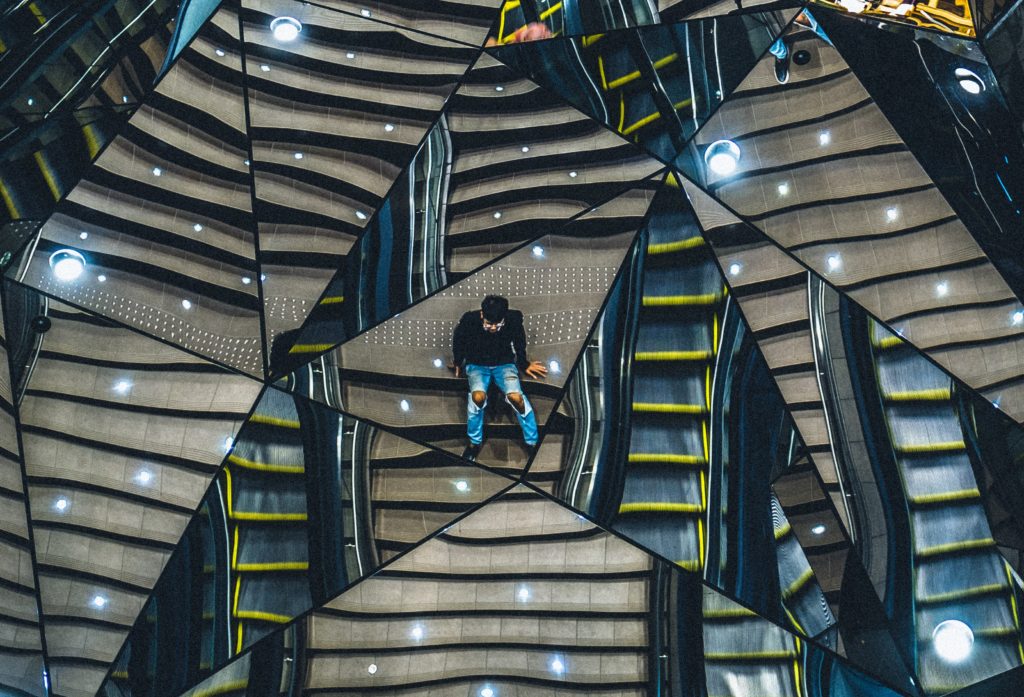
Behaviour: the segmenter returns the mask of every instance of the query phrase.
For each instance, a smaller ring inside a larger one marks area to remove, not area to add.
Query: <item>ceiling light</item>
[[[730,140],[718,140],[711,144],[704,153],[704,159],[708,167],[717,175],[724,176],[731,174],[736,170],[741,153],[737,144]]]
[[[31,97],[30,96],[27,100],[27,105],[29,106],[33,106],[34,104],[34,99]]]
[[[49,263],[50,267],[57,279],[63,282],[68,282],[76,280],[84,272],[86,264],[85,259],[81,253],[71,249],[62,249],[53,253],[49,258]]]
[[[247,276],[242,276],[241,281],[244,285],[248,285],[251,284],[252,279],[251,278]]]
[[[528,600],[530,596],[530,591],[525,587],[523,587],[518,590],[517,596],[519,600],[524,602]]]
[[[500,92],[504,91],[504,87],[500,85],[498,85],[494,88],[496,92]]]
[[[435,358],[433,361],[433,366],[436,368],[442,368],[444,364],[443,360],[440,358]]]
[[[408,400],[402,399],[399,404],[401,411],[406,412],[410,411],[411,406]]]
[[[551,373],[556,374],[560,373],[561,369],[559,361],[553,359],[549,361],[548,368]]]
[[[294,159],[299,160],[303,159],[304,156],[302,152],[295,152],[294,155]]]
[[[349,59],[354,59],[356,56],[357,55],[353,52],[347,52],[346,54],[346,58]]]
[[[123,95],[122,98],[122,102],[124,103],[128,103],[129,99],[130,98],[126,95]]]
[[[729,275],[735,276],[739,274],[742,269],[742,264],[735,262],[729,265]]]
[[[885,212],[887,221],[891,222],[895,221],[898,217],[899,213],[897,207],[888,207]]]
[[[203,226],[199,223],[195,223],[193,226],[193,230],[198,233],[202,231],[203,230]]]
[[[233,437],[229,436],[225,438],[223,446],[225,451],[230,451],[233,446],[234,440],[233,442]]]
[[[88,232],[83,231],[81,232],[80,232],[79,236],[81,240],[86,240],[89,236]]]
[[[395,126],[391,123],[387,123],[384,127],[385,132],[389,132],[389,133],[395,130]]]
[[[522,146],[521,151],[524,153],[528,153],[530,149],[528,146]]]
[[[129,391],[132,386],[130,382],[125,380],[121,380],[116,383],[113,388],[114,391],[120,394],[125,394]]]
[[[273,35],[276,40],[283,42],[289,42],[295,40],[301,32],[302,28],[301,22],[292,17],[282,16],[271,21],[270,26]]]
[[[261,64],[260,66],[260,70],[264,72],[269,72],[271,69],[269,65],[267,64]]]
[[[1024,311],[1019,310],[1012,313],[1011,320],[1014,325],[1019,325],[1024,322]]]
[[[819,143],[822,147],[828,145],[831,141],[831,136],[830,131],[826,130],[820,132],[818,137]]]
[[[789,184],[785,182],[778,184],[777,191],[780,196],[784,196],[788,195],[789,191]]]
[[[500,219],[502,216],[502,212],[500,211],[495,211],[493,214],[494,219]]]
[[[62,512],[66,511],[69,506],[69,502],[67,498],[63,497],[58,497],[54,503],[54,507],[57,511]]]
[[[811,529],[811,533],[815,535],[822,535],[826,530],[826,526],[820,523],[815,525]]]
[[[826,260],[827,266],[829,271],[834,271],[840,268],[841,264],[841,257],[837,254],[833,254],[828,256]]]
[[[469,490],[469,485],[467,481],[463,480],[459,480],[455,482],[455,488],[461,492],[465,492]]]
[[[564,664],[559,658],[555,658],[550,662],[550,667],[553,672],[560,675],[564,672],[565,668]]]
[[[545,254],[544,248],[540,245],[534,245],[531,250],[534,257],[540,258],[544,257],[544,252]]]
[[[162,169],[159,167],[154,167],[152,170],[152,174],[158,177],[162,175]]]
[[[221,57],[225,56],[225,52],[221,49],[219,48],[214,50],[217,56]]]
[[[187,310],[192,308],[192,303],[191,301],[187,299],[183,299],[181,302],[181,306],[185,309]]]
[[[973,632],[967,624],[958,620],[945,620],[937,625],[933,631],[932,636],[935,652],[945,661],[951,663],[959,663],[966,659],[972,651],[974,640]]]
[[[480,690],[479,697],[494,697],[494,690],[488,687],[485,687]]]
[[[985,90],[985,84],[982,78],[972,71],[964,68],[956,68],[955,75],[959,85],[963,90],[972,95],[977,95]]]
[[[369,9],[363,8],[365,9],[361,9],[361,15],[366,18],[370,18],[371,16],[371,12]]]
[[[251,161],[249,159],[245,159],[244,161],[244,165],[246,166],[250,166],[251,165]]]
[[[418,640],[422,639],[423,635],[423,628],[419,625],[415,625],[411,630],[410,634],[413,639]]]
[[[371,663],[368,667],[368,673],[372,675],[376,673],[378,669],[377,665],[373,663]]]
[[[867,7],[867,3],[860,0],[838,0],[838,4],[842,6],[846,10],[853,13],[862,13]]]
[[[939,297],[947,296],[949,289],[948,282],[942,281],[936,285],[936,292]]]
[[[140,484],[149,484],[152,479],[152,475],[149,471],[143,470],[137,474],[136,479]]]
[[[105,597],[96,594],[93,598],[91,602],[94,607],[101,609],[106,605],[108,601]]]
[[[574,170],[569,172],[568,175],[571,178],[575,178],[578,176],[578,172]]]
[[[107,279],[108,278],[104,275],[102,274],[98,276],[98,281],[101,282],[101,283],[106,281]]]
[[[355,213],[357,219],[362,220],[366,220],[368,215],[364,212],[360,210],[356,210]]]

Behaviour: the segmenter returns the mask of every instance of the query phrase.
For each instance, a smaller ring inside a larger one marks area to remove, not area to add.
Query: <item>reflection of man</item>
[[[520,385],[519,369],[532,378],[541,378],[548,372],[541,362],[526,360],[526,340],[522,313],[516,310],[509,310],[507,298],[491,295],[482,300],[480,311],[471,311],[464,314],[455,330],[453,338],[454,369],[457,377],[465,372],[469,385],[467,432],[470,442],[462,457],[475,460],[483,440],[483,423],[489,385],[494,381],[505,395],[506,400],[515,411],[527,446],[532,450],[537,444],[538,430],[534,412]]]

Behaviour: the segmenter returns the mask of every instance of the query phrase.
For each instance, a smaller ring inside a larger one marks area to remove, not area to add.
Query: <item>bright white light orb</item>
[[[152,171],[153,175],[158,177],[162,175],[162,169],[159,167],[154,167]]]
[[[191,301],[187,299],[183,299],[181,302],[182,307],[187,310],[192,308],[192,303]]]
[[[553,359],[549,361],[548,368],[549,372],[554,373],[552,374],[557,374],[561,372],[561,367],[559,361]]]
[[[974,636],[970,627],[962,621],[956,620],[945,620],[937,625],[933,631],[932,636],[934,648],[939,657],[948,663],[959,663],[965,660],[971,653],[974,641]]]
[[[530,591],[524,587],[519,589],[517,596],[519,600],[524,602],[528,600],[530,596]]]
[[[294,159],[299,160],[303,159],[304,155],[302,152],[295,152],[294,155]]]
[[[1024,323],[1024,311],[1017,310],[1012,315],[1011,320],[1014,325],[1019,325]]]
[[[488,687],[480,689],[480,697],[494,697],[494,690]]]
[[[432,363],[435,368],[442,368],[444,364],[442,359],[440,358],[435,358]]]
[[[404,412],[408,412],[411,408],[409,401],[405,399],[402,399],[399,404],[400,409]]]
[[[97,277],[98,281],[102,283],[105,282],[106,282],[107,278],[105,275],[102,274]]]
[[[58,280],[64,282],[74,281],[81,276],[85,269],[86,264],[84,256],[77,251],[70,249],[62,249],[53,253],[49,258],[49,264],[51,269]]]
[[[567,175],[571,178],[575,178],[578,176],[578,172],[576,171],[570,171]]]
[[[493,214],[493,218],[495,219],[499,219],[503,216],[501,211],[495,211]]]
[[[387,123],[384,127],[385,132],[392,132],[395,130],[395,126],[391,123]]]
[[[368,673],[372,675],[376,673],[378,669],[377,665],[372,663],[368,666]]]
[[[244,285],[248,285],[251,284],[252,279],[251,278],[247,276],[242,276],[241,281]]]
[[[811,528],[811,533],[815,535],[822,535],[826,530],[826,526],[823,524],[817,524]]]
[[[827,266],[830,271],[834,271],[838,269],[841,265],[841,259],[839,255],[834,254],[828,256],[826,260]]]
[[[964,68],[957,68],[955,71],[955,76],[960,87],[969,94],[974,95],[979,94],[985,90],[985,84],[981,77],[972,71]]]
[[[707,165],[716,175],[725,176],[731,174],[736,170],[741,154],[739,146],[731,140],[720,140],[712,143],[705,152],[704,158]]]
[[[114,391],[120,394],[125,394],[129,391],[131,387],[131,383],[126,380],[122,380],[117,382],[114,386]]]
[[[788,183],[784,182],[778,185],[777,189],[779,196],[784,196],[788,195],[790,188]]]
[[[152,475],[149,471],[143,470],[138,473],[136,477],[137,481],[141,484],[149,484],[152,480]]]
[[[410,633],[413,639],[418,640],[422,639],[424,633],[423,628],[419,625],[415,625],[412,629]]]
[[[194,231],[198,233],[199,232],[200,232],[204,229],[202,224],[196,222],[193,226]]]
[[[532,247],[532,253],[534,257],[541,258],[544,256],[544,249],[541,245],[536,245]]]
[[[219,48],[215,50],[216,55],[220,57],[224,57],[225,56],[225,52],[221,49],[219,49]]]
[[[63,497],[59,497],[54,503],[54,507],[57,511],[62,512],[66,511],[69,506],[69,502],[67,498]]]
[[[80,232],[79,236],[81,240],[86,240],[89,236],[88,232],[83,231],[81,232]]]
[[[560,675],[565,671],[565,667],[562,661],[558,658],[554,658],[550,663],[550,667],[553,672]]]
[[[521,151],[523,153],[528,153],[530,149],[528,146],[522,146]]]
[[[735,276],[739,274],[742,270],[742,266],[739,262],[735,262],[729,265],[729,273],[731,276]]]
[[[459,480],[455,482],[455,488],[460,492],[465,492],[469,490],[469,485],[467,481],[463,480]]]
[[[890,207],[885,210],[886,218],[889,222],[895,221],[898,217],[899,213],[897,207]]]
[[[296,39],[299,35],[302,29],[301,23],[297,19],[290,17],[284,16],[276,18],[271,22],[270,27],[273,35],[276,40],[283,42],[290,42]]]
[[[943,281],[936,285],[936,293],[939,297],[943,297],[947,295],[949,291],[949,286],[947,282]]]
[[[97,594],[91,601],[93,606],[101,610],[108,602],[106,598]]]
[[[831,134],[829,130],[819,132],[819,145],[824,146],[830,144],[831,140]]]

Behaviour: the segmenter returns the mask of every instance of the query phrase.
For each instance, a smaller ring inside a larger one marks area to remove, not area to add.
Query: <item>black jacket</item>
[[[480,310],[475,310],[466,313],[462,316],[454,332],[453,341],[454,362],[458,367],[466,363],[487,366],[492,366],[513,363],[522,371],[529,365],[526,355],[526,338],[523,323],[523,314],[516,310],[508,310],[504,326],[497,332],[491,333],[484,330]]]

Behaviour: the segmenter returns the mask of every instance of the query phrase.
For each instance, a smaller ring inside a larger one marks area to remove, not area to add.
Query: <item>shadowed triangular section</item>
[[[773,12],[752,13],[677,24],[616,31],[575,38],[558,38],[547,41],[508,45],[489,49],[491,54],[566,99],[596,121],[638,145],[668,164],[685,149],[686,143],[748,73],[797,11],[786,9]],[[706,69],[709,77],[695,80],[689,72]]]
[[[483,44],[488,31],[496,20],[501,0],[458,0],[439,3],[409,3],[404,0],[320,0],[316,4],[385,24],[398,26],[405,30],[429,33],[450,41],[459,41],[477,48]]]
[[[322,603],[490,497],[512,485],[513,481],[457,458],[408,441],[297,395],[268,387],[234,441],[229,455],[183,536],[125,644],[109,683],[137,696],[176,693],[221,667],[227,660],[271,632]],[[194,647],[179,663],[169,663],[157,659],[172,646]],[[139,689],[141,683],[151,684],[151,694]],[[154,635],[152,626],[168,628]]]
[[[622,203],[623,218],[613,215],[618,200],[608,203],[611,214],[587,216],[555,233],[537,238],[450,287],[423,300],[325,355],[318,370],[326,370],[331,393],[322,398],[348,413],[390,429],[411,439],[460,454],[466,446],[468,398],[465,374],[455,377],[447,367],[454,359],[453,332],[462,317],[466,319],[466,331],[473,335],[484,296],[503,295],[522,320],[513,315],[508,322],[508,349],[490,357],[473,353],[477,361],[498,360],[511,366],[507,379],[510,393],[525,391],[529,405],[518,426],[511,403],[506,406],[492,374],[489,406],[473,413],[473,419],[484,419],[483,446],[478,462],[517,474],[526,463],[528,454],[522,444],[534,421],[542,430],[565,383],[564,371],[575,363],[619,269],[635,249],[634,240],[640,222],[634,218],[635,202],[629,196]],[[545,379],[528,378],[524,371],[529,361],[538,361],[549,370]],[[521,324],[527,345],[514,348]],[[518,389],[509,382],[514,379],[523,383]],[[465,364],[474,363],[468,352]]]
[[[686,175],[806,265],[902,334],[961,379],[988,396],[1002,393],[1001,407],[1018,421],[1024,414],[1024,324],[1012,323],[1020,303],[834,48],[807,26],[818,26],[807,19],[799,19],[786,39],[789,52],[807,52],[807,63],[790,65],[790,82],[779,86],[774,77],[774,56],[764,60],[694,140],[682,162]],[[710,144],[724,138],[734,139],[740,154],[732,174],[716,174],[705,162]]]
[[[257,274],[254,220],[252,216],[248,148],[243,100],[238,15],[227,6],[215,13],[141,106],[45,224],[27,264],[8,273],[17,280],[66,301],[109,316],[140,331],[180,345],[220,363],[256,375],[263,376],[258,285],[251,282]],[[83,259],[57,272],[51,256],[60,249],[71,249]]]
[[[992,535],[996,530],[1011,547],[1019,543],[1021,526],[1014,512],[1021,489],[1018,477],[1008,473],[1022,435],[1018,426],[941,370],[763,237],[692,187],[690,192],[707,237],[730,281],[737,301],[750,321],[773,374],[803,433],[812,438],[812,459],[847,527],[868,579],[885,605],[904,655],[916,657],[915,668],[925,689],[948,691],[1019,664],[1020,625],[1015,613],[1015,583]],[[971,663],[974,673],[952,672],[930,647],[931,630],[951,613],[970,613],[989,638],[978,648],[987,654]],[[801,484],[798,476],[787,474],[775,484],[793,504],[806,497],[810,480]],[[805,519],[796,533],[813,542],[816,525],[822,542],[834,535],[825,519]],[[846,576],[853,572],[851,554],[846,560]],[[984,498],[979,492],[978,481],[985,481]]]
[[[782,2],[775,0],[743,0],[739,3],[734,0],[657,0],[660,20],[664,23],[668,23],[707,18],[719,18],[726,15],[736,15],[738,10],[745,11],[751,11],[759,9],[766,11],[775,10],[792,6],[792,3]],[[767,5],[771,7],[762,7]]]
[[[438,121],[443,107],[479,54],[478,49],[308,3],[249,1],[243,22],[248,104],[248,127],[252,142],[255,211],[259,226],[259,243],[267,339],[301,325],[332,275],[379,207],[391,196],[398,200],[390,205],[425,210],[438,202],[451,157],[447,137]],[[282,44],[273,38],[270,25],[275,16],[291,16],[303,25],[300,40]]]
[[[607,200],[661,169],[660,163],[583,116],[580,112],[485,54],[466,75],[408,167],[400,175],[363,234],[343,259],[330,264],[336,271],[328,291],[315,304],[312,296],[288,318],[279,316],[267,326],[272,335],[272,374],[279,375],[329,347],[367,328],[517,246]],[[277,338],[279,333],[299,326],[316,304],[309,330]],[[359,213],[364,219],[374,212],[367,207]]]
[[[6,322],[0,306],[0,503],[0,556],[4,561],[0,570],[0,606],[3,610],[0,616],[0,690],[13,694],[44,697],[47,693],[43,678],[46,673],[45,656],[39,616],[39,596],[27,500],[27,484],[24,478],[24,466],[11,381]]]
[[[236,433],[261,389],[260,383],[101,318],[55,301],[7,280],[4,295],[10,362],[16,367],[12,389],[18,407],[38,577],[53,693],[73,697],[92,697],[225,454],[225,443]]]

